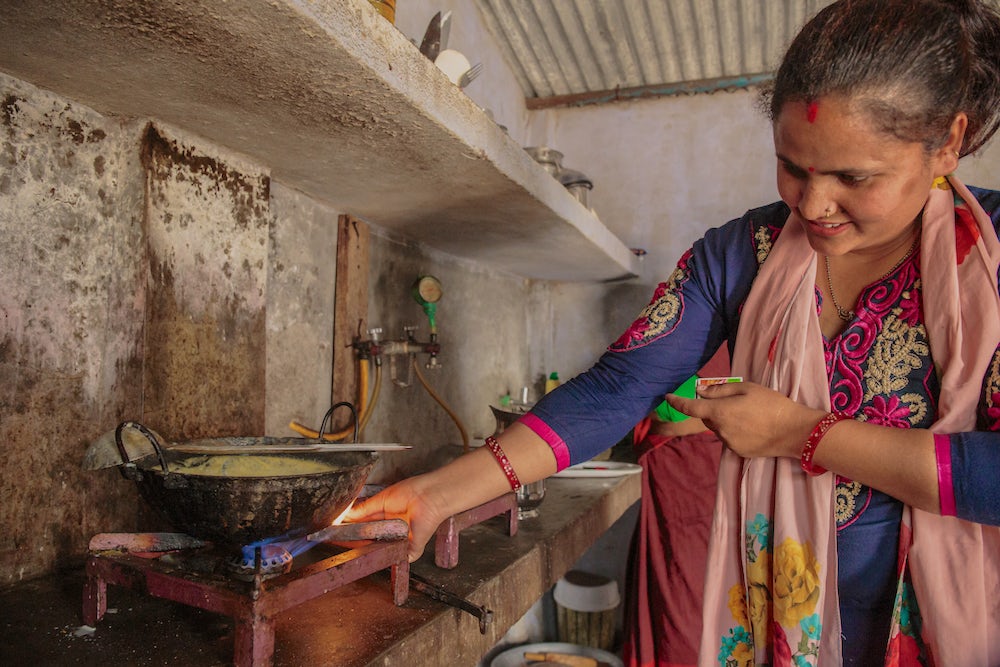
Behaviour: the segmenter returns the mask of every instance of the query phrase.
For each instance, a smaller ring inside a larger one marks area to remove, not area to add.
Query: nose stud
[[[826,219],[830,217],[833,213],[834,209],[830,207],[827,207],[824,212],[823,218]]]

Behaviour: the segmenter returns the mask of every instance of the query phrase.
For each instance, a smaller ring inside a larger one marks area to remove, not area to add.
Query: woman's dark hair
[[[987,143],[1000,124],[1000,15],[994,7],[983,0],[839,0],[823,9],[803,27],[787,51],[772,84],[762,91],[760,102],[773,122],[787,102],[809,102],[828,95],[841,95],[849,99],[876,124],[878,128],[901,140],[919,142],[929,151],[941,146],[957,113],[964,111],[970,118],[961,154],[973,153]]]

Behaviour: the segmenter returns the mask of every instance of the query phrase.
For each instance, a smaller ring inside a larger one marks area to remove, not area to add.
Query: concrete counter
[[[641,485],[638,474],[620,477],[592,479],[550,478],[539,516],[521,522],[516,536],[507,537],[503,516],[462,531],[458,566],[450,571],[436,567],[431,545],[412,571],[475,604],[491,609],[494,615],[485,635],[480,633],[477,618],[412,590],[406,603],[398,608],[391,600],[388,572],[373,575],[284,612],[277,620],[274,666],[283,667],[311,664],[347,667],[417,665],[421,667],[475,665],[507,631],[639,497]],[[139,665],[185,664],[194,667],[232,664],[233,651],[233,619],[109,586],[109,612],[91,635],[81,628],[83,571],[72,570],[60,575],[33,580],[0,594],[0,603],[6,611],[0,625],[0,664]]]

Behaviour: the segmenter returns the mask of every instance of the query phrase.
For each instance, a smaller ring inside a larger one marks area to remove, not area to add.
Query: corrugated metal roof
[[[597,103],[621,98],[719,90],[750,85],[770,77],[782,53],[803,23],[833,0],[476,0],[484,20],[500,45],[526,96],[529,108],[573,104]]]

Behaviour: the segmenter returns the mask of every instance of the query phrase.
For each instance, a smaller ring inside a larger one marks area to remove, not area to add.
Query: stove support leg
[[[275,620],[268,618],[253,617],[253,618],[236,618],[234,657],[234,667],[271,667],[275,640]]]
[[[409,588],[409,563],[405,558],[402,562],[392,565],[390,569],[390,581],[393,594],[393,600],[395,605],[400,606],[404,604],[408,598]]]
[[[83,623],[94,628],[105,614],[107,609],[107,582],[99,576],[88,572],[83,591]]]
[[[435,564],[444,569],[451,569],[457,566],[459,562],[459,533],[465,528],[502,514],[508,514],[506,530],[511,537],[516,534],[518,527],[517,504],[515,493],[509,493],[498,498],[461,513],[449,517],[437,528],[435,543]]]
[[[518,530],[518,523],[519,519],[517,506],[515,500],[514,506],[506,511],[508,518],[508,524],[507,531],[509,536],[513,536],[517,534]]]
[[[436,535],[435,546],[435,562],[438,567],[448,569],[452,569],[458,565],[458,560],[459,534],[460,528],[457,527],[455,517],[451,516],[439,527]]]

